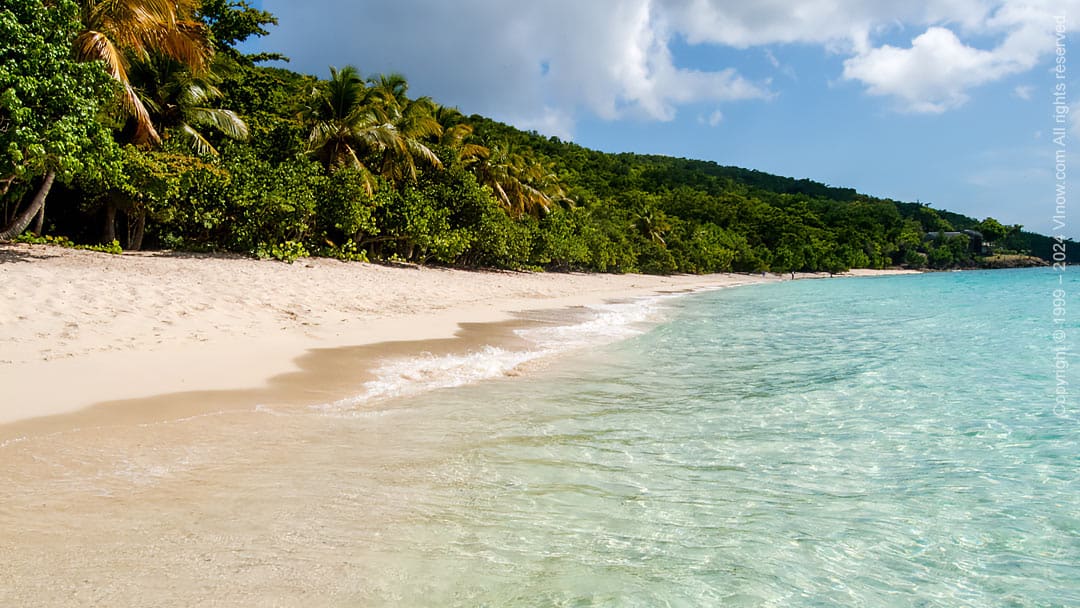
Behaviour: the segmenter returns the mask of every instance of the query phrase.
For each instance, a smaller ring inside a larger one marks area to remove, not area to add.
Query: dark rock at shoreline
[[[985,258],[979,262],[979,267],[989,269],[1024,268],[1050,266],[1049,262],[1039,257],[1022,255],[999,255]]]

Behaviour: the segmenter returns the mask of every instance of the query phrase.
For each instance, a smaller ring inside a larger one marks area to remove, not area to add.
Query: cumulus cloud
[[[325,76],[330,64],[353,63],[364,71],[400,71],[410,79],[414,93],[432,95],[442,102],[564,137],[572,134],[576,118],[584,113],[608,119],[672,120],[684,106],[768,99],[775,94],[771,80],[749,80],[734,65],[680,66],[672,53],[672,41],[758,51],[772,58],[770,47],[792,44],[822,46],[845,57],[842,78],[861,85],[870,94],[894,100],[901,110],[938,113],[963,105],[976,87],[1028,70],[1053,49],[1054,14],[1080,14],[1080,0],[928,0],[917,3],[898,3],[893,0],[606,0],[549,0],[527,3],[498,0],[397,0],[393,2],[328,0],[264,0],[264,6],[282,20],[266,44],[293,57],[294,67]],[[881,39],[903,31],[919,32],[906,47],[881,44]],[[772,63],[779,74],[786,68],[777,61]]]
[[[906,109],[916,112],[940,112],[962,105],[968,98],[967,91],[971,88],[1016,71],[1017,66],[1003,61],[993,53],[964,45],[952,31],[934,26],[914,39],[910,48],[898,48],[887,45],[868,51],[844,62],[844,78],[865,82],[870,94],[890,96],[901,101]]]

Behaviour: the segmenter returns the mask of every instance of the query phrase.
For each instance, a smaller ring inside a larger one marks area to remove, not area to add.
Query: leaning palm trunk
[[[29,206],[23,212],[16,216],[10,225],[0,233],[0,242],[4,242],[9,241],[19,235],[24,231],[43,208],[47,197],[55,180],[56,175],[56,171],[48,171],[42,184]]]

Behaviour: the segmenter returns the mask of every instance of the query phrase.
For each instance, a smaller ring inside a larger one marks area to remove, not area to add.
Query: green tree
[[[102,199],[106,213],[106,240],[111,241],[115,236],[117,210],[123,210],[128,220],[124,244],[127,249],[137,250],[142,247],[149,223],[158,243],[173,248],[198,248],[224,245],[223,227],[227,225],[227,188],[230,176],[216,161],[211,163],[189,154],[144,149],[129,145],[123,148],[123,178],[116,183],[94,184],[82,179],[80,185],[88,191],[96,187],[102,189],[94,198]]]
[[[1004,240],[1009,233],[1009,229],[992,217],[988,217],[977,225],[976,229],[983,235],[985,242],[994,243]]]
[[[71,54],[72,42],[79,31],[79,8],[71,0],[55,0],[47,5],[40,0],[8,0],[0,10],[0,194],[22,194],[34,182],[40,181],[30,204],[14,216],[0,232],[0,241],[9,240],[24,231],[35,216],[43,212],[46,199],[56,179],[68,181],[80,173],[93,173],[104,176],[117,173],[118,150],[107,129],[98,119],[102,106],[115,94],[108,78],[97,65],[76,63]]]
[[[941,218],[939,214],[933,209],[924,205],[919,205],[914,211],[913,216],[922,226],[924,232],[935,232],[952,231],[953,227],[949,222]]]
[[[306,253],[316,233],[318,201],[326,175],[322,175],[318,164],[300,156],[282,163],[272,163],[255,155],[249,146],[233,144],[224,147],[221,161],[231,177],[223,197],[228,205],[228,215],[225,227],[228,231],[228,249],[250,253],[260,257],[272,257],[291,260]]]
[[[323,241],[332,248],[342,249],[356,246],[367,237],[376,235],[380,232],[372,216],[377,202],[366,190],[363,177],[352,169],[343,169],[330,175],[319,197],[317,205],[317,220],[321,227]]]
[[[129,83],[148,112],[155,131],[167,142],[175,142],[171,149],[183,148],[199,155],[217,155],[218,151],[208,138],[208,127],[231,139],[246,140],[249,135],[247,124],[233,111],[212,107],[223,96],[216,85],[220,79],[210,70],[195,72],[177,59],[151,50],[147,57],[131,62],[128,72]],[[116,216],[118,210],[123,210],[132,229],[126,242],[128,249],[141,249],[147,208],[139,202],[139,198],[128,196],[121,190],[115,190],[102,197],[104,205],[104,222],[102,241],[108,243],[116,239]]]
[[[268,26],[279,24],[277,18],[269,12],[252,7],[247,0],[201,0],[196,14],[199,19],[208,26],[212,34],[212,38],[218,52],[226,54],[238,59],[245,59],[248,63],[260,61],[286,59],[281,54],[269,53],[243,56],[236,50],[237,46],[252,37],[261,37],[269,34]]]

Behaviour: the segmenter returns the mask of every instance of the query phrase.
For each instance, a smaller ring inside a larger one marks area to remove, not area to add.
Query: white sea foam
[[[575,325],[531,328],[518,330],[517,334],[541,348],[550,351],[555,354],[581,348],[609,343],[639,335],[643,332],[646,325],[659,319],[663,309],[664,302],[675,296],[656,296],[626,302],[603,304],[588,307],[592,313],[589,319]]]
[[[375,378],[364,385],[364,391],[359,395],[313,408],[329,414],[371,415],[370,411],[357,411],[360,406],[387,399],[411,396],[434,390],[461,386],[512,374],[527,363],[549,358],[579,349],[615,342],[642,334],[648,325],[660,319],[666,301],[675,296],[657,296],[624,302],[588,306],[588,316],[583,321],[568,325],[525,328],[514,332],[530,345],[525,349],[513,350],[490,346],[463,354],[435,355],[428,353],[417,356],[389,359],[374,370]]]

